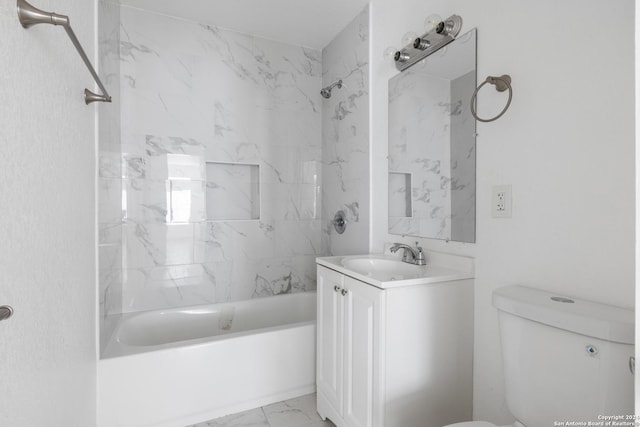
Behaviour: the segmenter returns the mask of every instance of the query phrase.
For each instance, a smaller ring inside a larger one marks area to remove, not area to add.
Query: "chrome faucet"
[[[391,252],[394,253],[401,249],[405,250],[401,261],[412,264],[419,265],[426,265],[426,260],[422,248],[418,246],[418,242],[416,242],[416,248],[413,248],[405,244],[399,243],[395,243],[390,249]]]

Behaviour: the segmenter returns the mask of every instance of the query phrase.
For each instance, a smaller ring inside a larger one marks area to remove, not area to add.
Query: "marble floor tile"
[[[329,421],[323,421],[317,413],[316,406],[316,393],[276,403],[262,407],[197,424],[189,427],[336,427]]]
[[[270,424],[270,427],[301,427],[322,421],[316,410],[316,395],[313,394],[304,396],[286,401],[273,404],[263,407],[263,410]]]
[[[191,426],[189,427],[271,427],[261,407],[254,409],[239,413],[230,415],[220,418]]]

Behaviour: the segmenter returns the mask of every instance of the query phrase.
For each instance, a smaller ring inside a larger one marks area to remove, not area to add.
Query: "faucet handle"
[[[416,265],[426,265],[426,259],[422,247],[418,246],[418,242],[416,242],[416,245],[418,252],[416,256],[414,261]]]

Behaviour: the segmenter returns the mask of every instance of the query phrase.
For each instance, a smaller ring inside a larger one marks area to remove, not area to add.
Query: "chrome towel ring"
[[[513,93],[511,85],[511,77],[508,75],[503,75],[499,77],[488,76],[485,81],[478,86],[471,97],[471,112],[475,119],[481,122],[490,122],[498,119],[506,112],[510,105]],[[487,83],[495,85],[497,91],[502,92],[508,89],[509,91],[509,96],[506,105],[500,113],[494,117],[489,119],[483,119],[478,117],[476,107],[477,96],[480,89]]]

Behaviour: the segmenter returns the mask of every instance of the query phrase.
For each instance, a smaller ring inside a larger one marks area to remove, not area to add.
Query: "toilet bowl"
[[[536,289],[515,285],[494,290],[492,301],[498,312],[507,408],[517,421],[508,427],[530,427],[553,426],[555,422],[565,420],[599,421],[604,414],[634,414],[634,408],[634,311],[625,308],[562,296]],[[446,427],[498,427],[486,421],[472,421],[452,424]]]

